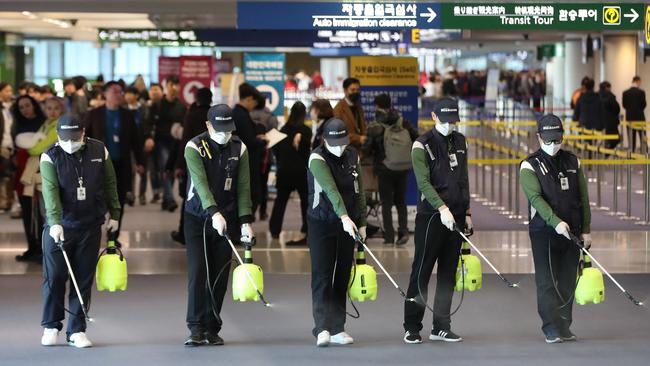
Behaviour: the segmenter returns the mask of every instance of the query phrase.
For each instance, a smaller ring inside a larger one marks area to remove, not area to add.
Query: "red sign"
[[[179,76],[180,70],[179,71],[180,61],[178,57],[173,57],[159,56],[158,61],[158,81],[162,86],[164,88],[166,84],[166,81],[169,76]]]
[[[195,94],[196,90],[205,87],[209,88],[212,80],[213,72],[213,58],[210,56],[181,56],[180,59],[180,75],[179,75],[181,91],[179,97],[185,104],[189,105],[193,103],[195,99]]]

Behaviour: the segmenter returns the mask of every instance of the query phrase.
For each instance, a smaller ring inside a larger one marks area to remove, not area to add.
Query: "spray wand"
[[[519,288],[519,283],[513,283],[504,276],[497,269],[483,254],[470,240],[460,228],[454,223],[454,230],[458,232],[461,236],[473,249],[492,269],[504,283],[505,283],[511,288]]]
[[[380,268],[387,277],[394,287],[398,290],[400,294],[406,301],[410,302],[414,302],[420,304],[415,298],[411,298],[407,297],[406,293],[396,282],[384,267],[380,261],[379,261],[368,247],[358,231],[355,230],[355,240],[362,245],[365,251],[370,255]],[[427,303],[422,304],[427,307],[432,313],[434,311]]]
[[[57,245],[61,251],[67,266],[68,271],[70,276],[83,312],[86,322],[93,322],[94,320],[93,318],[89,317],[88,313],[86,309],[85,304],[77,283],[76,278],[72,269],[71,264],[68,257],[64,247],[63,241],[57,241]]]

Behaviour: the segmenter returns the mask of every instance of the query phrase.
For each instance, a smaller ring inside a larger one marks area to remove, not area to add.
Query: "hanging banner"
[[[285,68],[285,55],[281,53],[257,54],[259,53],[246,53],[244,56],[244,69],[245,81],[254,86],[267,98],[267,107],[277,116],[284,115],[284,90]]]
[[[181,92],[179,97],[187,106],[193,103],[195,99],[195,93],[198,89],[211,86],[213,71],[213,58],[210,56],[180,56],[180,76],[179,74]]]
[[[162,86],[164,88],[166,84],[166,81],[169,76],[179,76],[180,61],[178,57],[174,57],[158,56],[158,81]]]
[[[375,121],[375,115],[374,99],[378,94],[388,94],[391,98],[393,108],[400,112],[404,119],[410,123],[417,129],[418,119],[419,71],[417,58],[408,57],[378,57],[363,56],[359,57],[351,57],[350,70],[350,76],[359,79],[361,84],[361,101],[367,121]],[[408,205],[417,204],[418,194],[414,176],[412,172],[409,177],[406,200]]]

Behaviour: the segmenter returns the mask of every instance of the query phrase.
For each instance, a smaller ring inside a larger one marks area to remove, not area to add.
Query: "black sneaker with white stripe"
[[[410,344],[421,344],[422,342],[422,338],[419,333],[419,332],[410,331],[406,331],[403,339],[405,343]]]
[[[454,333],[450,330],[439,330],[433,329],[429,338],[432,341],[457,342],[461,342],[463,339],[459,336]]]

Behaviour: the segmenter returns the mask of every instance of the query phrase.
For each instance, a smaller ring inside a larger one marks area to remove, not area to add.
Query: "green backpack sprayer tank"
[[[115,246],[115,238],[111,238],[109,233],[109,240],[107,246],[100,254],[96,270],[96,285],[98,291],[106,291],[115,292],[116,290],[123,291],[127,289],[128,272],[127,271],[127,263],[120,249]]]
[[[260,301],[260,296],[264,290],[263,272],[261,267],[253,263],[252,248],[250,245],[246,245],[245,248],[243,263],[236,267],[233,273],[232,292],[233,296],[233,300],[242,302],[247,301]],[[257,289],[251,284],[251,280],[254,282]],[[247,277],[250,273],[250,279]]]
[[[575,297],[577,303],[581,305],[591,304],[589,303],[598,304],[604,302],[605,296],[604,280],[602,272],[596,268],[592,267],[591,261],[589,256],[585,254],[584,257],[584,267],[576,288]]]
[[[463,289],[472,292],[481,289],[482,285],[482,275],[481,264],[479,258],[471,254],[470,246],[467,242],[463,242],[461,250],[461,256],[459,259],[459,263],[456,274],[456,284],[455,289],[460,293]]]
[[[375,301],[377,297],[377,279],[376,272],[372,266],[366,264],[365,253],[363,247],[359,246],[357,253],[356,265],[353,266],[348,289],[348,293],[351,300],[356,301],[363,302],[367,300]]]

